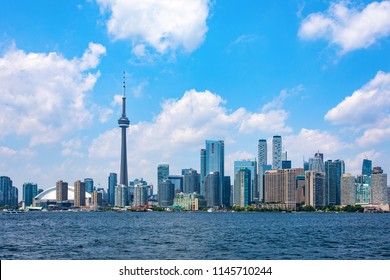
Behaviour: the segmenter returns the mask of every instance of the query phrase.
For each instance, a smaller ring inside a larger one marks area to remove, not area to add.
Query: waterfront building
[[[272,157],[273,156],[272,168],[275,170],[282,169],[282,140],[281,136],[273,136]]]
[[[224,141],[220,140],[214,141],[216,140],[206,140],[206,174],[210,174],[212,172],[218,172],[219,176],[218,204],[223,206],[228,202],[224,196],[225,192],[224,191]],[[215,198],[211,200],[215,202]],[[209,194],[210,196],[210,191]]]
[[[323,207],[326,205],[325,196],[325,173],[323,172],[307,171],[305,173],[305,204],[308,205],[315,207]]]
[[[142,184],[138,184],[134,186],[134,197],[133,206],[136,207],[147,205],[147,201],[148,195],[147,186]]]
[[[354,205],[356,202],[355,181],[355,178],[350,173],[346,173],[342,175],[341,180],[341,205]]]
[[[108,179],[108,203],[110,206],[114,206],[115,204],[115,188],[117,184],[117,174],[115,173],[110,173]]]
[[[206,149],[201,149],[200,152],[200,194],[204,196],[205,190],[205,186],[204,181],[207,173],[206,172]]]
[[[57,186],[53,186],[41,192],[36,196],[33,199],[33,206],[46,207],[51,205],[54,206],[57,204]],[[67,191],[67,197],[69,202],[70,200],[70,205],[73,201],[74,203],[75,194],[74,187],[72,186],[68,186]],[[87,201],[91,199],[91,194],[85,192],[85,196],[86,200]]]
[[[85,178],[84,180],[86,193],[87,192],[91,194],[93,193],[94,189],[94,182],[92,178]]]
[[[13,202],[12,196],[13,198],[12,191],[12,181],[10,178],[10,177],[5,176],[1,176],[0,179],[0,206],[12,206],[12,200]]]
[[[231,207],[232,203],[232,191],[231,180],[230,176],[224,176],[224,195],[225,201],[224,206],[228,208]]]
[[[180,210],[191,211],[197,211],[207,206],[206,200],[205,199],[202,195],[194,193],[179,193],[175,195],[175,196],[173,204],[180,207],[182,209]]]
[[[387,174],[383,173],[383,171],[381,167],[374,167],[372,171],[371,180],[371,194],[370,192],[371,200],[371,204],[376,205],[384,205],[389,203],[387,199]]]
[[[210,172],[210,173],[206,175],[205,182],[205,198],[207,203],[207,207],[216,207],[220,205],[220,196],[219,198],[220,192],[219,193],[220,185],[220,176],[219,172]]]
[[[251,177],[251,171],[249,168],[245,167],[239,167],[239,169],[235,172],[234,189],[234,193],[233,204],[238,206],[243,207],[250,205],[251,201],[251,185],[252,181]],[[236,170],[236,166],[235,164],[235,168]]]
[[[170,207],[173,205],[174,193],[174,186],[171,182],[171,181],[167,179],[163,179],[159,185],[158,190],[158,201],[160,206],[163,207]]]
[[[315,158],[309,158],[309,170],[312,171],[319,173],[320,172],[325,172],[325,168],[323,158],[323,154],[318,152],[317,152],[314,157]]]
[[[257,180],[258,182],[257,175],[257,166],[256,159],[250,160],[252,159],[248,159],[246,160],[235,161],[234,164],[234,175],[236,176],[237,172],[242,168],[246,168],[250,170],[251,177],[250,180],[250,184],[251,188],[249,191],[249,203],[251,203],[255,201],[259,201],[259,192],[257,186]]]
[[[33,203],[33,199],[38,193],[38,188],[37,184],[31,183],[25,183],[23,184],[22,193],[22,199],[24,207],[31,206]]]
[[[184,193],[200,193],[200,177],[199,173],[195,170],[191,168],[183,175],[184,179]]]
[[[372,161],[367,159],[363,159],[362,166],[362,175],[371,176],[372,172]]]
[[[95,189],[97,190],[96,191],[101,194],[102,199],[101,204],[101,206],[107,206],[108,204],[108,194],[103,187],[99,187]]]
[[[56,199],[57,203],[65,202],[68,201],[68,183],[61,180],[59,180],[56,184]]]
[[[297,175],[296,180],[296,203],[299,204],[304,204],[305,202],[305,175],[303,174],[299,174],[301,175]]]
[[[115,206],[120,207],[124,207],[129,205],[128,196],[128,188],[127,186],[122,184],[118,184],[115,188]]]
[[[157,178],[158,186],[159,188],[159,184],[164,180],[168,179],[169,173],[169,164],[159,164],[157,168]]]
[[[175,187],[175,193],[178,193],[183,192],[184,188],[184,176],[182,175],[169,175],[168,178]]]
[[[86,189],[86,183],[79,180],[77,180],[74,184],[74,207],[77,207],[86,206],[86,199],[85,195]]]
[[[96,209],[98,207],[102,206],[103,199],[102,194],[103,193],[96,191],[98,190],[94,190],[92,194],[92,206]]]
[[[12,185],[11,192],[11,198],[10,205],[14,207],[17,207],[18,205],[18,194],[19,192],[17,187],[13,186]]]
[[[370,186],[368,183],[359,183],[359,182],[355,184],[356,192],[356,204],[370,204],[371,197],[371,193]]]
[[[259,167],[258,179],[259,185],[259,202],[264,202],[265,200],[265,175],[266,171],[271,170],[272,170],[272,165],[264,165]]]
[[[297,176],[304,174],[303,168],[293,168],[289,169],[272,170],[266,171],[265,176],[265,203],[273,203],[284,204],[289,209],[296,209],[296,196]]]
[[[259,139],[258,144],[258,164],[259,168],[261,166],[267,165],[267,143],[266,139]],[[259,172],[260,174],[260,169]]]
[[[127,147],[126,134],[126,130],[129,126],[130,122],[126,115],[126,90],[125,77],[125,73],[123,73],[124,75],[123,85],[122,108],[122,114],[118,121],[118,124],[121,129],[121,155],[120,176],[119,185],[120,185],[122,189],[124,185],[127,189],[123,189],[119,192],[125,191],[127,195],[128,179],[127,155]],[[121,200],[125,199],[126,201],[128,197],[124,198]],[[115,191],[115,196],[117,199],[116,193]],[[115,203],[117,203],[117,200],[115,200]]]
[[[328,159],[325,163],[326,184],[325,188],[326,204],[329,205],[341,205],[341,193],[340,189],[341,183],[341,178],[345,171],[345,165],[343,160],[337,160],[333,161]]]

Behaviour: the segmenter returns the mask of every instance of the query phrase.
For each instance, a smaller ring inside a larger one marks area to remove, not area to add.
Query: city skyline
[[[150,11],[154,6],[138,7],[136,3],[129,5],[114,1],[71,1],[59,4],[42,2],[22,3],[30,9],[18,9],[15,3],[7,2],[0,13],[0,85],[0,131],[0,156],[4,159],[0,165],[0,175],[9,176],[20,191],[24,183],[33,182],[45,189],[54,186],[59,179],[69,182],[92,177],[96,186],[107,187],[107,178],[111,172],[120,175],[120,129],[116,127],[122,103],[121,72],[126,69],[127,99],[127,116],[132,120],[127,133],[129,180],[142,177],[157,186],[157,164],[169,163],[171,174],[180,174],[181,168],[192,168],[201,172],[199,152],[207,138],[225,142],[225,174],[233,179],[234,161],[258,157],[258,139],[267,139],[268,145],[267,158],[270,165],[272,136],[281,135],[283,140],[281,151],[287,151],[293,167],[302,167],[304,161],[319,151],[325,155],[324,160],[344,160],[347,174],[360,175],[363,159],[367,158],[387,172],[390,166],[389,151],[389,127],[390,63],[388,59],[390,47],[388,20],[379,16],[390,11],[390,1],[352,3],[315,1],[308,3],[301,1],[289,1],[282,4],[247,1],[241,4],[203,1],[191,1],[184,7],[176,2],[169,7],[164,3],[157,8],[162,15],[173,14],[168,20],[179,25],[185,33],[177,32],[173,27]],[[367,30],[356,24],[362,17],[366,18]],[[155,33],[145,27],[148,22],[154,23]],[[342,22],[337,11],[343,11],[346,20]],[[144,23],[137,15],[148,15]],[[128,19],[121,18],[121,12],[127,12]],[[140,20],[135,28],[132,19]],[[24,25],[17,24],[22,17]],[[321,27],[320,22],[329,24]]]

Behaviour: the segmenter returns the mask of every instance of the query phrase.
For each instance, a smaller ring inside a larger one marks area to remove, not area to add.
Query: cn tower
[[[118,124],[121,129],[121,157],[120,178],[120,182],[118,182],[122,185],[128,186],[128,179],[127,158],[126,137],[126,130],[129,126],[130,122],[128,118],[126,116],[126,94],[125,75],[125,71],[124,74],[123,86],[122,107],[122,115],[120,119],[118,120]]]

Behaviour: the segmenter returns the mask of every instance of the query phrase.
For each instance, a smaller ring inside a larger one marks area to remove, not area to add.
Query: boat
[[[3,210],[3,213],[6,214],[22,214],[26,213],[26,211],[20,210],[15,210],[9,209],[7,210]]]

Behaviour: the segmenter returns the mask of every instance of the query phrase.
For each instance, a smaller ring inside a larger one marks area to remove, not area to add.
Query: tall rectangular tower
[[[201,149],[200,152],[200,194],[203,195],[204,195],[205,191],[205,186],[204,181],[207,173],[206,172],[206,149]]]
[[[86,186],[85,182],[80,182],[82,181],[78,180],[74,183],[74,207],[78,207],[87,205],[85,203],[86,198],[85,194],[86,190]]]
[[[272,157],[273,156],[272,168],[278,170],[278,169],[282,169],[282,140],[281,136],[273,136]]]
[[[219,205],[225,205],[230,203],[226,203],[224,193],[224,141],[220,140],[214,141],[216,140],[206,140],[206,174],[213,172],[219,172]]]

